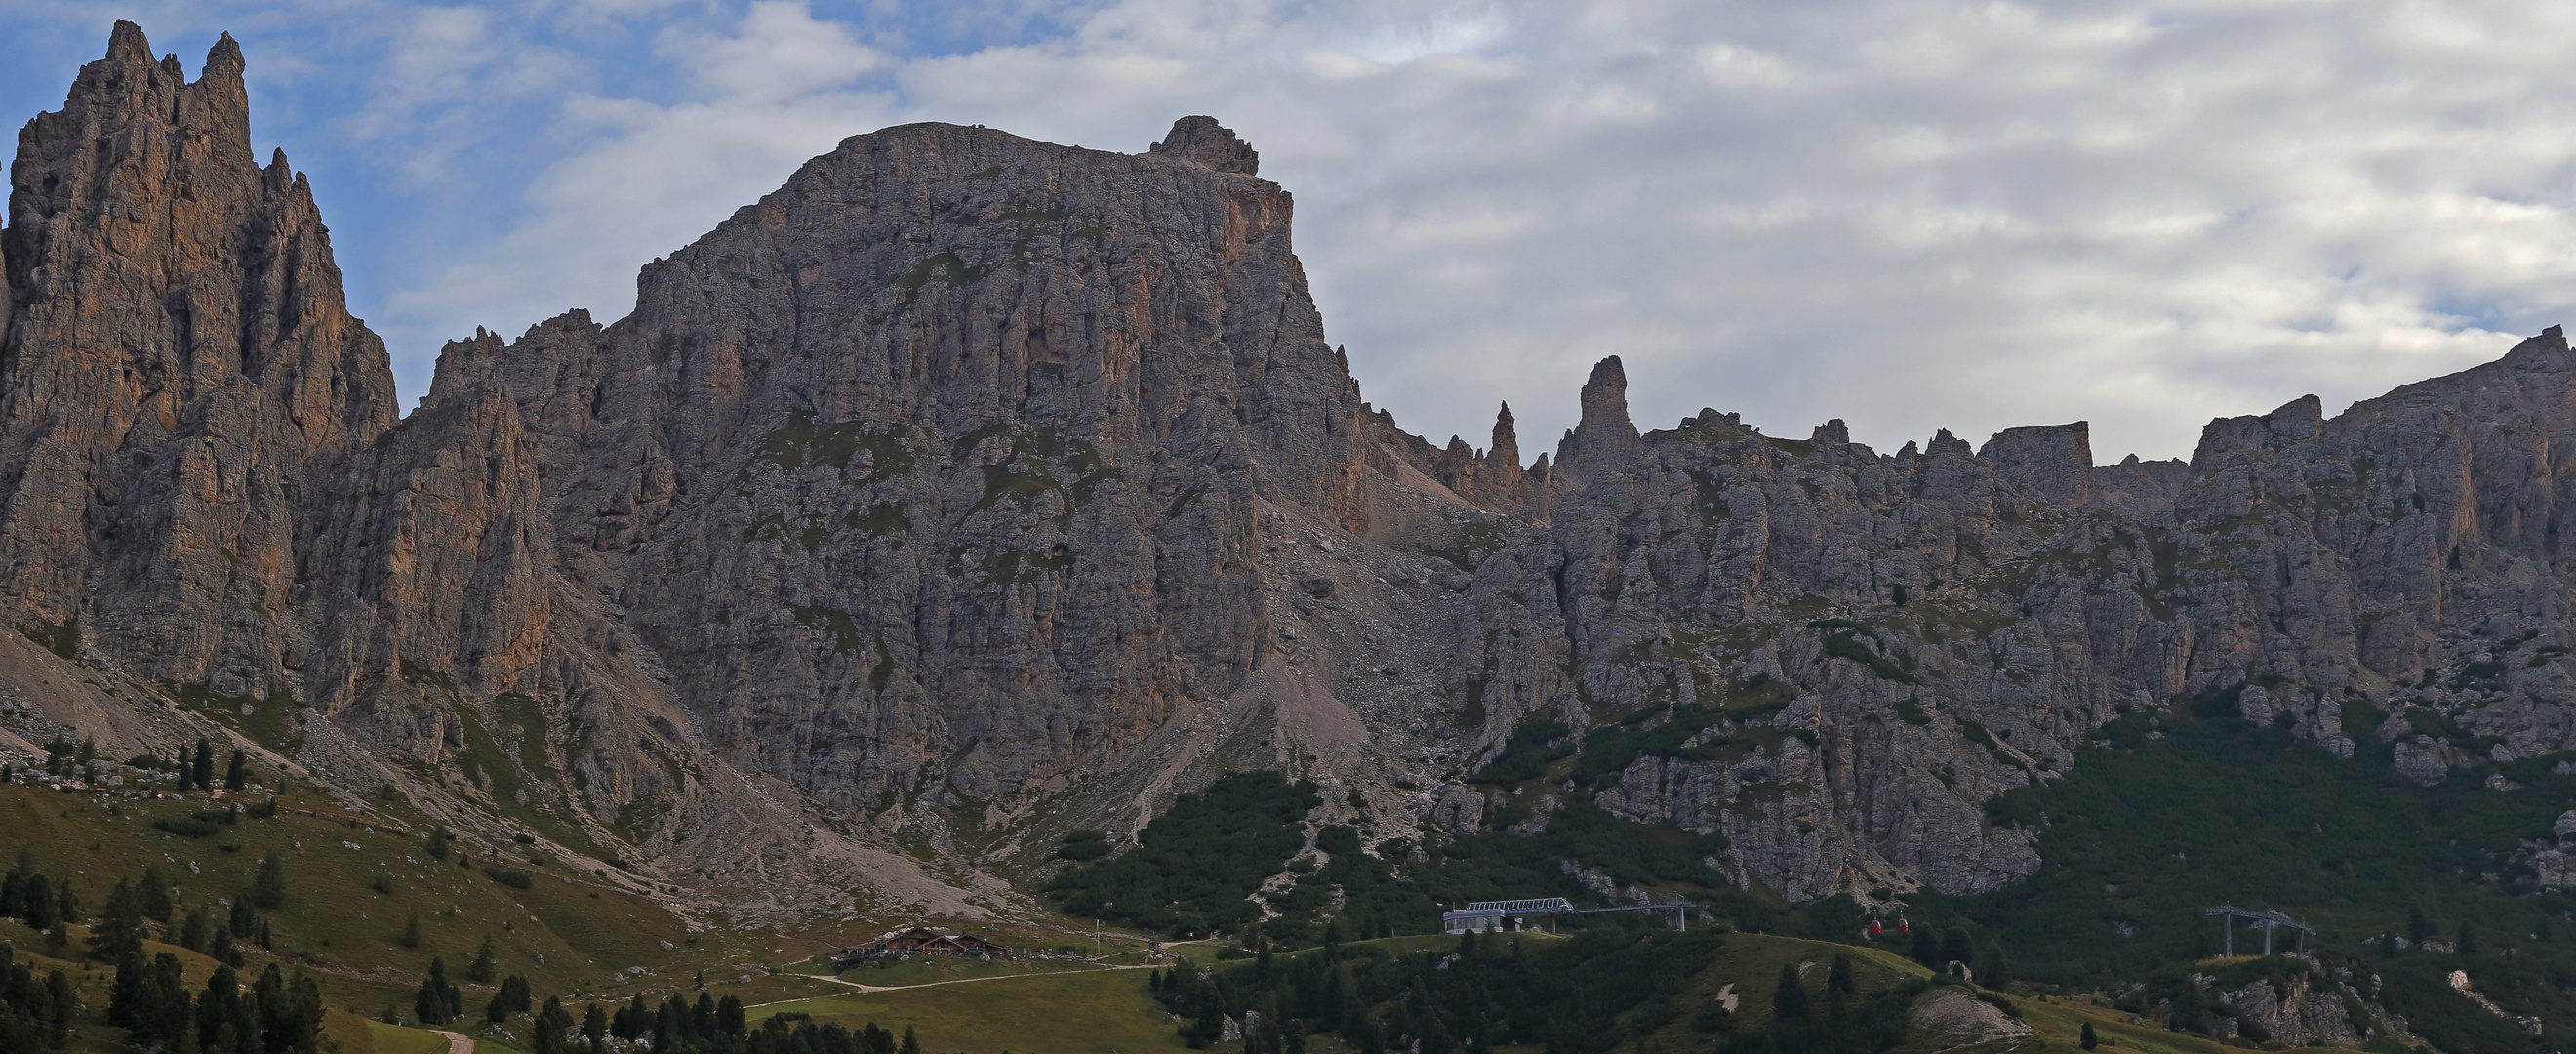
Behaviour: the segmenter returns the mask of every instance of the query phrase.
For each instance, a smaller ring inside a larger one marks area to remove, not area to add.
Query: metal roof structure
[[[2276,909],[2255,909],[2239,908],[2229,903],[2205,909],[2204,914],[2208,916],[2220,916],[2225,918],[2225,954],[2233,957],[2232,924],[2237,917],[2247,919],[2264,932],[2264,956],[2272,955],[2273,932],[2281,927],[2301,932],[2300,948],[2304,947],[2304,935],[2315,933],[2314,928]]]

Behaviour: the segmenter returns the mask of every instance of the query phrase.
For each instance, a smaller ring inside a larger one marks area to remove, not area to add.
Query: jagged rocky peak
[[[2068,505],[2079,504],[2093,496],[2094,461],[2089,441],[2089,422],[2079,421],[2070,424],[2013,428],[1996,433],[1977,454],[1992,466],[1998,479],[2023,490]]]
[[[1617,463],[1635,450],[1640,436],[1628,414],[1626,395],[1627,381],[1620,358],[1614,354],[1598,361],[1580,391],[1580,415],[1577,427],[1564,434],[1555,463],[1561,472],[1590,473]]]
[[[2576,656],[2564,533],[2575,528],[2576,366],[2555,328],[2491,364],[2404,388],[2327,420],[2315,399],[2213,424],[2197,459],[2095,465],[2083,423],[2002,431],[1977,451],[1950,432],[1879,458],[1830,420],[1805,443],[1769,440],[1715,409],[1641,436],[1614,356],[1582,385],[1580,426],[1524,469],[1509,406],[1498,408],[1489,449],[1433,444],[1367,407],[1314,307],[1290,241],[1291,201],[1229,130],[1191,117],[1145,155],[1082,150],[959,125],[915,124],[852,137],[639,278],[635,313],[605,326],[574,310],[509,340],[484,331],[445,347],[429,399],[397,428],[384,350],[344,308],[327,236],[300,176],[253,162],[238,49],[219,42],[194,83],[124,25],[65,102],[22,134],[0,254],[0,597],[14,626],[97,660],[98,676],[298,697],[296,758],[350,787],[388,782],[459,817],[490,803],[454,762],[468,721],[563,729],[522,789],[605,844],[766,882],[762,837],[932,887],[887,831],[954,846],[1053,845],[1047,825],[1127,830],[1225,768],[1276,767],[1346,785],[1389,830],[1479,828],[1512,795],[1463,780],[1532,720],[1707,720],[1728,751],[1638,752],[1585,791],[1612,814],[1726,836],[1728,873],[1796,900],[1870,889],[1988,890],[2032,871],[2031,833],[1988,816],[1982,802],[2077,763],[2090,732],[2122,710],[2234,686],[2253,717],[2346,753],[2344,701],[2440,708],[2522,758],[2576,747]],[[2514,632],[2533,647],[2484,693],[2443,678]],[[2397,749],[2402,772],[2428,783],[2474,758],[2443,739],[2415,735]]]
[[[297,571],[297,515],[336,461],[383,430],[396,416],[391,367],[380,341],[348,313],[331,246],[306,182],[277,154],[264,170],[252,152],[242,54],[228,34],[211,47],[199,80],[186,81],[174,57],[156,60],[139,26],[118,22],[104,57],[84,65],[60,110],[39,115],[22,130],[10,174],[5,345],[0,346],[0,594],[19,607],[19,624],[87,624],[100,646],[128,646],[137,664],[165,680],[259,693],[287,682],[302,659],[285,620]]]
[[[2226,454],[2241,450],[2280,450],[2316,438],[2324,429],[2321,399],[2313,393],[2292,401],[2266,414],[2212,419],[2205,428],[2190,463],[2196,469],[2206,469]]]
[[[1221,171],[1253,175],[1258,174],[1259,160],[1257,152],[1230,129],[1220,125],[1214,117],[1200,115],[1185,117],[1176,121],[1164,140],[1149,147],[1149,154],[1175,157]]]

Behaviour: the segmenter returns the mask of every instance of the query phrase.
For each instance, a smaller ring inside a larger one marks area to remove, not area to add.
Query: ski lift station
[[[1564,898],[1530,899],[1472,902],[1460,909],[1443,912],[1443,931],[1452,934],[1475,932],[1519,932],[1526,920],[1535,916],[1569,914],[1577,910]]]
[[[1654,913],[1669,911],[1675,912],[1675,925],[1686,932],[1688,911],[1694,904],[1677,897],[1666,901],[1592,908],[1577,908],[1562,897],[1543,898],[1476,902],[1443,913],[1443,932],[1453,934],[1473,932],[1523,932],[1533,918],[1584,913],[1642,911]]]

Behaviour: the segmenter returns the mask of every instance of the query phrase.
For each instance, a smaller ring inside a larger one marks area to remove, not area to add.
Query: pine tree
[[[244,893],[232,899],[226,929],[229,935],[236,938],[247,938],[255,931],[257,916],[250,894]]]
[[[487,933],[467,970],[468,978],[477,983],[492,983],[497,974],[497,964],[491,939]]]
[[[922,1047],[918,1036],[913,1026],[907,1025],[899,1049],[899,1054],[922,1054]]]
[[[180,931],[178,943],[186,949],[202,953],[207,950],[214,926],[206,911],[201,907],[190,912]]]
[[[1809,995],[1804,988],[1795,964],[1784,963],[1779,974],[1773,1000],[1775,1021],[1794,1021],[1803,1020],[1808,1016],[1810,1009]]]
[[[42,931],[51,929],[57,922],[59,901],[48,877],[40,873],[31,872],[22,884],[20,910],[18,915],[30,928]]]
[[[273,910],[282,906],[288,897],[281,859],[272,851],[259,862],[250,897],[258,906]]]
[[[425,850],[433,859],[444,861],[448,857],[450,836],[443,826],[434,827],[425,844]]]
[[[561,1054],[564,1050],[564,1034],[573,1022],[558,998],[549,997],[532,1024],[532,1040],[536,1054]]]
[[[403,948],[417,948],[421,940],[419,917],[416,913],[408,918],[403,931],[398,941]]]
[[[1832,962],[1828,978],[1828,991],[1850,995],[1857,994],[1853,976],[1853,962],[1847,954],[1837,954]]]
[[[148,999],[149,971],[140,951],[124,954],[117,962],[107,1013],[108,1023],[133,1030],[138,1019],[144,1015],[143,1001]]]
[[[143,916],[166,927],[174,918],[175,904],[171,896],[169,883],[159,870],[157,863],[146,866],[139,887],[139,908]]]
[[[185,1035],[191,1018],[192,998],[185,982],[183,966],[177,956],[167,952],[155,954],[149,986],[154,996],[150,1001],[150,1018],[144,1027],[148,1028],[150,1036],[163,1046],[175,1050]]]
[[[208,739],[201,737],[197,743],[194,759],[190,775],[191,782],[198,789],[211,789],[212,779],[213,755],[211,745]]]
[[[2465,920],[2460,923],[2457,931],[2456,946],[2457,953],[2464,956],[2477,954],[2479,950],[2472,924]]]
[[[227,790],[237,792],[245,789],[248,781],[248,769],[246,755],[241,751],[237,750],[231,753],[224,779]]]
[[[604,1054],[608,1023],[607,1015],[600,1005],[594,1002],[587,1006],[582,1022],[583,1036],[589,1043],[590,1049],[589,1054]]]
[[[142,960],[143,920],[139,895],[130,884],[120,881],[111,891],[105,903],[101,923],[91,932],[90,949],[91,956],[122,964],[128,958],[133,959],[138,979],[144,967]]]
[[[2380,957],[2384,959],[2395,959],[2398,949],[2394,932],[2384,931],[2378,939]]]
[[[230,965],[219,965],[213,973],[204,991],[197,1001],[198,1046],[200,1050],[210,1054],[220,1051],[234,1051],[240,1048],[239,1033],[234,1023],[239,1014],[239,993],[236,973]]]
[[[427,973],[415,996],[415,1016],[424,1024],[443,1024],[453,1019],[460,1008],[461,992],[447,979],[443,958],[434,957]]]
[[[60,880],[55,883],[55,908],[57,925],[75,923],[84,917],[83,907],[73,885],[67,880]]]
[[[2419,947],[2431,936],[2433,931],[2430,923],[2420,907],[2410,907],[2407,926],[2409,943]]]
[[[2088,1021],[2082,1024],[2079,1042],[2081,1049],[2088,1051],[2097,1049],[2099,1041],[2092,1023]]]

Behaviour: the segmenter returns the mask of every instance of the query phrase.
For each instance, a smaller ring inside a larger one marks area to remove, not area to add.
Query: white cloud
[[[385,47],[404,84],[369,98],[370,135],[492,145],[450,130],[484,99],[554,101],[510,142],[527,156],[511,229],[461,251],[387,304],[396,333],[513,329],[573,305],[613,317],[631,301],[634,267],[685,242],[844,136],[918,118],[985,124],[1048,140],[1137,151],[1181,114],[1215,113],[1262,150],[1265,172],[1300,196],[1299,245],[1333,339],[1348,343],[1368,397],[1434,438],[1482,438],[1496,400],[1510,399],[1533,454],[1571,423],[1576,387],[1599,354],[1626,358],[1637,419],[1654,427],[1711,404],[1788,435],[1836,415],[1883,448],[1946,426],[1972,438],[2010,425],[2091,418],[2099,454],[2185,454],[2208,416],[2260,411],[2312,390],[2339,404],[2491,357],[2576,304],[2576,102],[2558,84],[2576,54],[2576,8],[2498,2],[2105,0],[2044,4],[1927,1],[1139,0],[1053,5],[1013,0],[942,10],[870,6],[839,20],[792,2],[723,9],[592,0],[546,10],[562,33],[509,45],[510,20],[470,8],[405,9]],[[622,20],[647,20],[649,77],[605,78],[581,41]],[[982,26],[998,42],[926,53],[918,41]],[[398,346],[414,393],[429,346]]]

